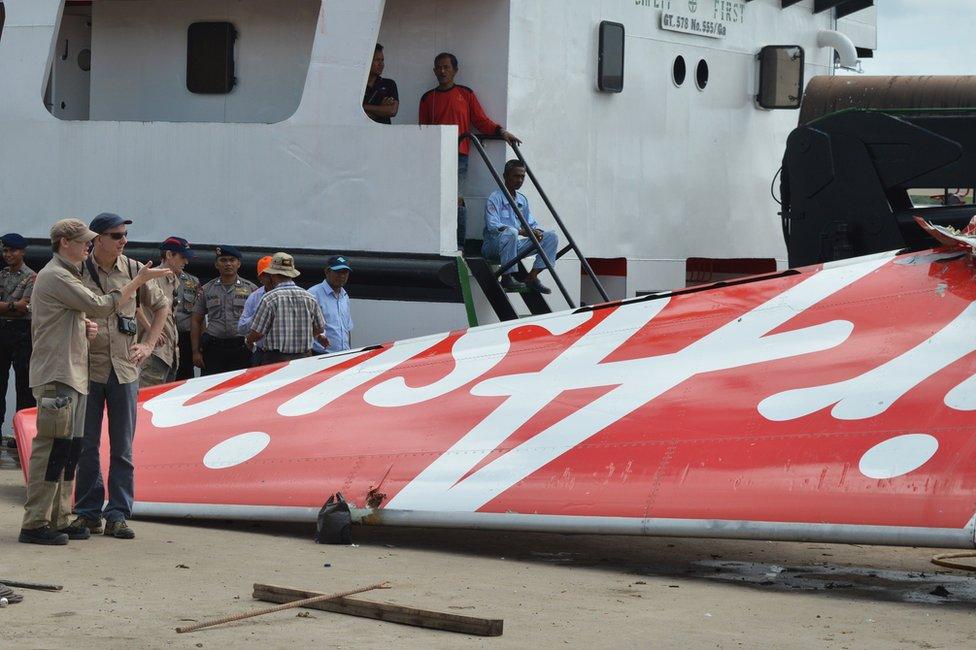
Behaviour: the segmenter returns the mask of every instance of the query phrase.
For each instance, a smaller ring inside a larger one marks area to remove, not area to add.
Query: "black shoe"
[[[88,540],[91,536],[91,531],[86,524],[86,520],[82,518],[77,518],[66,527],[59,530],[58,532],[68,535],[69,540]]]
[[[500,285],[505,292],[520,292],[525,291],[526,285],[514,279],[511,274],[503,274],[500,279]]]
[[[7,449],[12,449],[16,450],[18,448],[16,440],[14,437],[6,437],[4,445]]]
[[[537,279],[525,283],[525,286],[529,289],[537,293],[542,294],[551,294],[551,289],[544,285]]]
[[[130,528],[124,520],[113,522],[106,522],[104,533],[104,535],[120,539],[133,539],[135,535],[134,531]]]
[[[88,529],[90,534],[95,535],[102,534],[104,530],[102,520],[102,518],[92,519],[82,516],[78,516],[68,527],[69,529],[76,528],[84,528]]]
[[[70,537],[66,534],[52,529],[48,526],[45,527],[33,530],[21,529],[18,541],[21,543],[30,543],[44,545],[67,545]]]

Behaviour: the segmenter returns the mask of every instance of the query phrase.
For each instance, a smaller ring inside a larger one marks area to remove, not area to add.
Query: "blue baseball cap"
[[[27,239],[19,234],[13,233],[8,234],[4,235],[0,239],[4,247],[12,249],[26,249],[28,245]]]
[[[95,217],[90,224],[89,228],[96,233],[101,234],[110,229],[123,225],[129,225],[133,223],[131,220],[127,220],[117,214],[109,213],[102,213]]]
[[[338,255],[330,258],[325,266],[331,271],[352,270],[348,263],[347,259],[344,256]]]
[[[217,258],[228,256],[236,257],[238,260],[242,260],[242,254],[234,246],[228,245],[221,245],[216,247],[215,252]]]
[[[193,259],[195,256],[195,251],[191,250],[189,242],[185,239],[178,237],[168,237],[160,246],[160,251],[170,251],[181,254],[188,259]]]

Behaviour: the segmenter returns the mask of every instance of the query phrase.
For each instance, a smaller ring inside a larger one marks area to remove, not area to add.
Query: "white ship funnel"
[[[858,67],[859,60],[854,42],[847,35],[835,30],[822,30],[818,32],[817,43],[818,47],[828,47],[834,49],[839,56],[839,63],[841,67],[853,69]]]

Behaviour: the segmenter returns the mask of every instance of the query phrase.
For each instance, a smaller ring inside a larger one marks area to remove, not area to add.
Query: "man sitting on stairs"
[[[532,241],[502,190],[496,190],[488,198],[485,210],[484,240],[481,254],[487,259],[498,258],[504,267],[516,259],[533,245]],[[526,167],[520,160],[514,159],[507,162],[504,169],[504,182],[509,192],[516,200],[519,209],[551,262],[555,265],[555,257],[558,245],[558,237],[554,231],[543,231],[532,215],[526,197],[518,191],[523,184],[526,176]],[[532,269],[525,279],[525,283],[519,282],[512,276],[513,267],[501,275],[501,287],[507,291],[520,291],[526,288],[542,294],[548,294],[552,292],[537,277],[546,267],[541,255],[537,255]]]

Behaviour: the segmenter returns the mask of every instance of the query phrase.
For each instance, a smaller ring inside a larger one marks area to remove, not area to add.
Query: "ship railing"
[[[525,216],[520,209],[515,198],[507,188],[502,177],[494,167],[486,152],[483,142],[490,140],[503,140],[502,136],[467,133],[460,136],[460,140],[468,139],[487,167],[495,183],[513,209],[519,221],[532,243],[525,251],[514,260],[494,272],[496,280],[516,266],[526,257],[537,255],[541,258],[557,286],[570,308],[577,307],[555,269],[555,262],[571,250],[575,253],[583,271],[590,280],[604,301],[611,301],[602,284],[556,210],[521,151],[519,146],[513,143],[508,143],[524,166],[528,177],[539,194],[553,218],[566,244],[551,261],[541,246],[541,242],[529,225]]]

